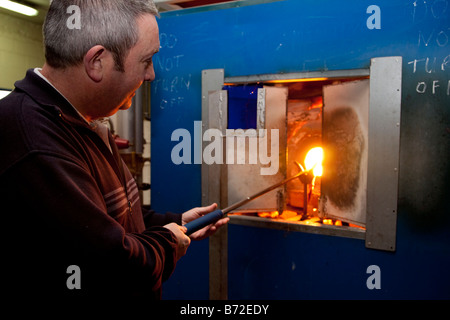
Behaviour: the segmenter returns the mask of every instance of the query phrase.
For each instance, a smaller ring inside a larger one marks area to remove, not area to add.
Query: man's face
[[[114,68],[112,68],[108,82],[108,88],[110,99],[109,105],[111,109],[111,114],[115,113],[120,109],[127,109],[131,106],[132,100],[138,88],[142,85],[143,81],[154,81],[155,75],[152,58],[154,54],[158,52],[160,47],[158,27],[155,16],[148,14],[138,18],[138,24],[139,36],[137,44],[130,50],[124,61],[124,72],[120,72]]]

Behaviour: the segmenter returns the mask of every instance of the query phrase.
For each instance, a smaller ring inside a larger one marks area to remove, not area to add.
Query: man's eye
[[[148,67],[152,64],[152,59],[149,59],[145,61],[145,66]]]

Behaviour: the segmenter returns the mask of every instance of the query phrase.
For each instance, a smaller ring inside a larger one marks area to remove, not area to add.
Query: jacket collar
[[[56,90],[53,86],[34,72],[34,69],[29,69],[26,74],[25,78],[15,83],[16,90],[22,91],[39,104],[50,109],[64,117],[65,120],[77,125],[79,125],[90,128],[90,126],[86,121],[63,95]]]

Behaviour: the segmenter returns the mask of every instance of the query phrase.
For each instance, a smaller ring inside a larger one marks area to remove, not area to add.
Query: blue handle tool
[[[186,235],[190,236],[189,235],[207,226],[216,222],[221,219],[224,215],[225,214],[221,211],[223,210],[218,209],[199,218],[183,225],[187,228]]]

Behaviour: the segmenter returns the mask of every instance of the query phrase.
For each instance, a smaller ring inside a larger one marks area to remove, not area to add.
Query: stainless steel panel
[[[257,91],[258,98],[257,101],[257,129],[265,129],[266,113],[265,109],[266,95],[266,90],[263,88],[259,88]],[[257,130],[257,134],[261,131]]]
[[[257,130],[250,130],[242,131],[240,135],[236,129],[232,136],[227,134],[226,145],[227,156],[233,155],[234,161],[227,161],[228,179],[228,200],[230,205],[285,179],[286,171],[286,109],[288,92],[287,88],[264,87],[264,91],[260,90],[258,94],[264,92],[265,102],[265,134],[257,134]],[[284,186],[283,186],[242,206],[238,211],[246,210],[257,211],[275,210],[279,209],[279,193],[284,194]],[[232,156],[227,159],[231,160]]]
[[[208,93],[209,115],[207,127],[203,125],[203,154],[202,169],[204,169],[208,176],[208,183],[202,186],[202,191],[204,190],[208,196],[207,201],[204,205],[208,205],[214,202],[220,206],[224,206],[221,200],[221,184],[223,181],[221,171],[225,169],[223,165],[225,159],[224,155],[225,149],[223,146],[224,139],[222,134],[226,131],[227,117],[227,90],[219,90],[217,91],[211,91]],[[219,144],[223,145],[219,148],[213,148],[214,158],[210,157],[208,150],[209,148],[217,146]],[[222,136],[216,136],[219,131]],[[214,135],[208,133],[212,131]],[[214,130],[207,131],[212,128]]]
[[[325,86],[323,90],[324,101],[323,114],[323,124],[324,170],[321,187],[322,192],[320,205],[321,212],[324,216],[364,226],[366,222],[367,174],[368,148],[368,124],[369,102],[369,79],[360,80]]]
[[[400,131],[401,95],[402,73],[402,57],[384,57],[382,58],[375,58],[371,60],[370,79],[369,139],[368,179],[367,202],[366,247],[376,249],[391,251],[396,251],[396,236],[399,162]]]
[[[214,91],[221,90],[224,82],[224,69],[207,69],[209,70],[202,70],[202,132],[209,128],[217,128],[219,123],[213,124],[210,123],[209,109],[209,92]],[[208,187],[210,178],[209,175],[214,173],[209,165],[207,165],[202,162],[201,169],[202,193],[202,206],[207,205],[220,198],[220,190],[216,190],[210,197]],[[199,159],[202,159],[203,146],[200,150],[194,150],[194,152]],[[198,136],[202,139],[203,134],[201,132]],[[203,145],[202,141],[201,143],[196,145]],[[220,178],[219,176],[213,178]]]

